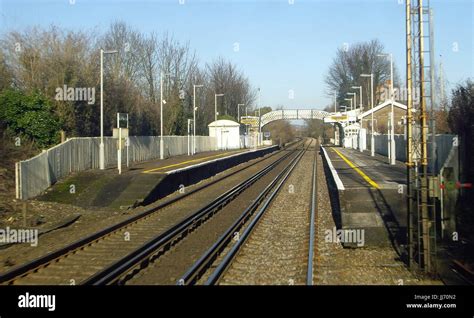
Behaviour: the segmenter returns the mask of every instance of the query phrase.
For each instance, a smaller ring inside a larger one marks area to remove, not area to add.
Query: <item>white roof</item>
[[[381,109],[385,107],[387,107],[391,105],[391,100],[388,100],[380,104],[372,109],[370,109],[366,111],[358,116],[359,119],[363,118],[371,114],[372,112],[376,112]],[[408,109],[407,108],[407,106],[401,103],[394,101],[393,100],[393,105],[404,110]]]
[[[212,122],[207,126],[210,127],[237,127],[241,126],[237,122],[229,120],[219,120]]]

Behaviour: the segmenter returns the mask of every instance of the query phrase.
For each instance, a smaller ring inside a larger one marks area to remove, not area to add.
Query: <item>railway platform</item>
[[[52,201],[86,207],[96,207],[116,209],[124,209],[150,203],[175,191],[180,187],[190,185],[212,176],[232,166],[266,154],[277,148],[276,146],[256,149],[245,149],[218,151],[198,153],[192,156],[183,155],[167,158],[162,160],[158,159],[140,163],[130,164],[129,168],[122,166],[122,173],[118,174],[117,167],[104,170],[91,170],[78,173],[58,182],[44,194],[38,197],[39,200]],[[74,189],[73,193],[70,192],[72,184]]]
[[[394,246],[400,253],[402,247],[406,242],[406,220],[407,216],[406,205],[406,175],[404,163],[396,161],[396,165],[389,165],[387,158],[377,154],[372,157],[370,153],[348,148],[324,146],[321,153],[325,159],[329,185],[334,191],[331,200],[337,227],[341,230],[342,244],[346,247],[362,247],[350,238],[363,235],[364,239],[364,246]]]

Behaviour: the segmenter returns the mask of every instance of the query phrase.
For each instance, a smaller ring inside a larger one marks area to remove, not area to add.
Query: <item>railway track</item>
[[[303,284],[313,285],[313,255],[315,231],[314,227],[316,210],[316,185],[317,167],[316,163],[317,145],[315,144],[313,153],[306,150],[302,152],[282,174],[280,178],[270,185],[265,201],[258,207],[258,211],[252,216],[257,207],[249,206],[234,223],[187,271],[178,281],[179,285],[190,284],[204,284],[208,285],[221,283],[226,284]],[[299,198],[295,198],[295,192],[290,191],[294,184],[298,184],[299,189],[293,189],[300,192]],[[312,179],[305,177],[308,171],[312,171]],[[284,191],[285,186],[288,186],[288,192]]]
[[[288,168],[300,155],[303,150],[293,153],[280,162],[274,169],[238,194],[230,203],[220,209],[218,214],[213,212],[215,208],[211,204],[200,211],[193,218],[180,225],[165,235],[157,237],[147,248],[132,254],[128,258],[121,261],[100,273],[88,283],[97,284],[130,284],[134,285],[155,284],[175,284],[179,278],[197,259],[225,230],[229,228],[241,214],[242,209],[246,208],[251,209],[257,207]],[[176,244],[172,243],[184,233],[193,232]],[[193,228],[193,223],[197,223],[200,225]]]
[[[474,285],[474,273],[472,263],[472,257],[474,250],[474,243],[467,239],[462,239],[460,242],[461,250],[457,251],[456,256],[454,253],[450,253],[451,262],[450,269],[459,280],[468,285]],[[471,259],[468,257],[471,256]]]
[[[162,246],[167,249],[183,238],[206,219],[212,216],[234,199],[237,195],[251,185],[267,175],[289,157],[293,156],[300,144],[296,144],[288,151],[283,150],[256,161],[181,195],[177,196],[124,221],[112,226],[51,253],[15,268],[10,271],[0,275],[0,284],[96,284],[105,283],[104,274],[112,268],[116,269],[118,264],[124,264],[132,255],[136,255],[156,242],[157,237],[166,238],[186,224],[186,230],[180,232]],[[203,204],[203,198],[216,198],[201,208],[195,209]],[[234,185],[227,192],[223,183]]]

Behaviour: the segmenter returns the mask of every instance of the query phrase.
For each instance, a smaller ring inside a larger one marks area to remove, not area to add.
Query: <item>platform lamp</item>
[[[373,113],[374,103],[373,84],[373,73],[369,73],[371,74],[362,74],[359,76],[363,77],[370,78],[371,96],[371,121],[371,156],[374,156],[374,118]]]
[[[362,86],[352,86],[352,89],[359,89],[360,102],[359,104],[360,110],[362,113],[363,109],[362,93]]]
[[[217,110],[217,97],[220,97],[225,95],[223,94],[215,94],[215,121],[217,121],[217,117],[218,113]]]
[[[99,156],[99,166],[100,170],[105,170],[105,156],[104,135],[104,127],[103,94],[103,60],[104,54],[114,54],[119,52],[116,50],[106,50],[100,49],[100,133]]]
[[[196,88],[199,88],[205,86],[203,85],[198,85],[194,84],[193,87],[193,129],[192,148],[192,153],[190,154],[194,155],[196,151],[196,145],[195,141],[196,131],[196,109],[197,111],[196,102]]]
[[[347,95],[351,95],[353,99],[353,101],[352,106],[353,104],[353,109],[356,109],[356,105],[357,95],[355,92],[350,92],[348,93],[347,94]]]

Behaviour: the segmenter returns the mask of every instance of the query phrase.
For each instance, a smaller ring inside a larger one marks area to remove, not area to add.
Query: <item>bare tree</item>
[[[132,81],[137,81],[139,76],[140,64],[139,54],[144,42],[141,34],[137,31],[133,29],[123,22],[118,21],[111,24],[109,29],[100,42],[101,48],[107,50],[118,50],[117,54],[107,57],[107,63],[104,64],[104,68],[116,78],[124,77],[125,78]]]
[[[177,41],[166,32],[158,45],[158,51],[159,71],[165,74],[164,81],[163,94],[167,101],[164,117],[165,128],[168,134],[181,134],[185,133],[186,127],[186,119],[191,111],[191,101],[192,95],[191,86],[192,76],[195,72],[197,68],[197,58],[195,52],[191,50],[189,43],[183,44]]]
[[[248,107],[252,105],[256,99],[256,91],[252,89],[248,79],[244,75],[241,71],[237,69],[237,66],[221,58],[218,59],[209,64],[206,65],[206,70],[209,82],[208,95],[214,99],[214,93],[222,93],[226,95],[219,99],[218,109],[219,115],[228,115],[234,118],[237,118],[238,110],[237,111],[238,104],[246,104]]]
[[[139,47],[137,47],[137,54],[139,61],[140,77],[143,83],[143,94],[154,104],[157,100],[157,91],[160,89],[157,86],[157,81],[159,85],[159,71],[158,48],[158,41],[156,35],[153,33],[147,37],[143,37]]]
[[[21,32],[11,32],[6,34],[2,41],[2,49],[8,69],[12,71],[12,86],[25,91],[39,90],[52,99],[55,107],[55,111],[60,118],[66,131],[71,134],[93,133],[93,127],[97,126],[94,121],[95,111],[91,106],[87,107],[87,101],[68,101],[55,99],[56,89],[61,88],[65,85],[75,87],[94,87],[99,83],[96,69],[98,64],[93,57],[95,53],[94,46],[94,38],[91,33],[76,31],[64,31],[53,26],[47,29],[31,28]]]
[[[189,98],[188,85],[190,75],[197,66],[196,54],[190,50],[189,44],[182,44],[166,33],[161,37],[153,33],[146,35],[142,35],[121,22],[112,23],[110,30],[104,37],[102,44],[105,48],[118,49],[118,54],[111,56],[111,62],[107,64],[107,71],[114,80],[115,84],[119,83],[130,91],[130,86],[126,84],[131,81],[141,94],[149,100],[143,104],[146,108],[135,109],[140,113],[148,113],[154,120],[151,126],[155,132],[159,132],[159,116],[161,76],[163,72],[163,96],[166,101],[163,113],[164,133],[169,134],[182,134],[185,120],[186,102]],[[123,96],[122,91],[115,90],[115,96],[121,96],[127,99],[130,95]],[[122,100],[116,100],[114,106],[122,104]],[[122,105],[124,109],[128,110],[131,106]]]
[[[0,91],[7,88],[11,86],[12,80],[13,79],[11,70],[10,69],[5,60],[5,59],[4,55],[2,51],[0,51]]]
[[[366,110],[370,102],[370,82],[365,78],[361,78],[360,75],[366,73],[374,73],[374,103],[379,103],[381,99],[381,94],[376,94],[385,86],[387,90],[389,85],[386,85],[390,79],[390,61],[386,58],[377,55],[386,53],[383,44],[377,40],[373,40],[369,42],[356,43],[348,48],[339,48],[326,76],[325,80],[327,87],[327,94],[332,97],[337,90],[338,105],[345,104],[344,98],[348,98],[346,92],[355,92],[359,94],[357,90],[352,89],[352,86],[363,86],[363,102]],[[398,81],[397,69],[394,64],[394,85],[397,85]]]
[[[198,67],[198,59],[188,43],[181,43],[168,34],[142,34],[123,22],[113,22],[102,36],[96,29],[86,32],[64,30],[54,26],[47,28],[31,28],[16,32],[9,32],[0,37],[0,89],[12,86],[26,92],[37,89],[53,100],[54,109],[68,135],[93,136],[99,134],[99,97],[92,104],[79,100],[55,100],[55,90],[64,86],[75,88],[94,88],[98,97],[100,92],[100,49],[117,50],[117,54],[108,55],[104,61],[104,121],[106,134],[110,133],[115,124],[116,112],[130,112],[130,126],[132,134],[158,134],[162,119],[165,134],[186,134],[187,119],[193,117],[193,84],[201,84],[205,87],[197,90],[196,102],[197,110],[197,133],[207,134],[207,125],[214,120],[214,92],[225,92],[225,99],[219,99],[221,113],[237,118],[237,105],[244,103],[250,108],[255,101],[256,93],[243,73],[234,64],[220,59],[202,68]],[[163,118],[160,118],[160,83],[163,79],[163,96],[166,101],[163,110]]]

